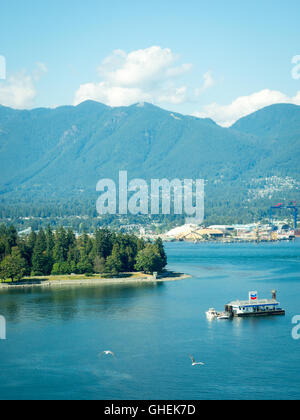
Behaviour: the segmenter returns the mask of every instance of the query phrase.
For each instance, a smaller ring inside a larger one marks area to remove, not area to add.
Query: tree
[[[137,241],[137,252],[138,252],[145,248],[145,243],[144,239],[140,238],[138,238]]]
[[[33,231],[31,231],[31,232],[27,239],[27,244],[30,255],[30,265],[32,265],[32,258],[35,245],[37,237],[36,233]]]
[[[53,256],[54,248],[55,244],[54,235],[50,226],[51,225],[48,225],[45,231],[46,241],[46,254],[50,261],[51,260],[53,264]]]
[[[79,238],[79,244],[81,257],[84,258],[89,258],[91,253],[93,249],[93,242],[91,238],[85,233]]]
[[[7,239],[10,249],[11,249],[17,245],[18,234],[14,226],[9,226],[7,230]]]
[[[118,243],[115,243],[112,250],[112,254],[107,258],[106,263],[106,267],[105,267],[107,272],[113,275],[118,275],[122,270],[122,262],[121,258],[120,247]]]
[[[2,260],[5,256],[6,246],[5,248],[5,243],[3,239],[4,238],[0,238],[0,261],[2,261]]]
[[[167,260],[162,241],[158,240],[153,245],[149,242],[139,239],[134,235],[120,233],[116,234],[106,229],[97,229],[94,236],[85,233],[77,239],[72,228],[66,230],[61,226],[53,233],[49,225],[44,231],[42,227],[38,233],[32,232],[26,238],[16,236],[16,230],[12,227],[8,228],[4,225],[0,225],[0,263],[7,257],[14,257],[6,259],[2,266],[2,273],[3,277],[12,273],[14,279],[20,276],[24,275],[23,268],[27,266],[25,274],[38,276],[53,274],[60,275],[74,273],[84,274],[109,272],[113,275],[123,272],[133,271],[137,268],[147,272],[160,271],[165,267]],[[20,270],[15,274],[12,268],[19,265]],[[17,244],[18,254],[13,245]]]
[[[43,229],[41,229],[38,234],[36,240],[33,253],[32,260],[32,276],[40,276],[47,275],[51,273],[52,265],[52,260],[47,255],[47,246],[46,237],[45,233]]]
[[[54,262],[58,263],[65,262],[67,259],[68,252],[69,248],[68,243],[67,233],[63,227],[62,226],[56,231],[55,238],[55,244],[54,248],[53,253]]]
[[[77,270],[79,274],[92,274],[93,272],[93,261],[90,255],[92,251],[93,247],[93,242],[91,238],[85,233],[79,238],[80,257],[79,261],[77,264]]]
[[[135,268],[138,271],[143,271],[146,273],[153,274],[153,272],[161,272],[165,266],[164,260],[162,258],[159,254],[155,245],[149,245],[145,246],[147,247],[139,252],[137,256]]]
[[[19,238],[18,242],[18,246],[21,256],[26,262],[26,271],[25,275],[28,276],[30,276],[31,272],[31,260],[32,258],[31,251],[26,240],[25,239],[21,239]]]
[[[1,240],[0,253],[1,253],[0,257],[2,258],[6,256],[10,255],[13,247],[17,246],[17,243],[18,237],[16,229],[12,226],[6,227],[5,225],[1,225],[0,228],[0,234]]]
[[[134,268],[136,257],[138,250],[137,238],[135,236],[126,234],[119,234],[116,238],[116,244],[119,244],[117,249],[119,258],[122,264],[121,272],[130,272],[134,271]]]
[[[0,265],[0,276],[2,280],[11,279],[13,283],[15,279],[19,281],[23,278],[27,268],[25,259],[21,255],[20,251],[17,247],[13,247],[11,255],[5,257]]]
[[[93,267],[88,257],[84,256],[83,255],[77,265],[77,270],[79,274],[92,274],[93,272]]]
[[[70,228],[69,228],[66,235],[66,245],[68,248],[68,249],[72,248],[76,246],[76,238],[74,233],[72,229]]]
[[[158,238],[155,242],[155,246],[158,252],[161,257],[163,265],[164,268],[167,264],[167,256],[165,252],[164,246],[161,238]]]
[[[101,257],[97,256],[96,256],[94,260],[94,272],[97,273],[101,274],[105,272],[105,259]]]
[[[112,251],[113,245],[113,235],[109,230],[105,229],[97,229],[95,233],[95,238],[94,247],[95,255],[97,255],[105,259],[109,256],[110,256]]]
[[[53,266],[51,274],[54,275],[65,275],[70,274],[70,268],[68,263],[66,262],[58,262],[60,263],[55,263]]]
[[[71,273],[76,273],[78,272],[77,267],[78,262],[79,264],[80,258],[80,251],[77,247],[75,242],[75,244],[69,248],[67,261],[69,266],[70,272]]]
[[[106,272],[111,274],[112,275],[117,275],[120,273],[122,265],[119,259],[112,255],[108,257],[106,261],[105,270]]]

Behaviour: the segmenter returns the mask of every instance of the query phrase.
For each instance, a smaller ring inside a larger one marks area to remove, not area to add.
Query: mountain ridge
[[[1,168],[0,193],[3,201],[8,203],[13,199],[26,195],[29,200],[38,202],[41,197],[55,199],[55,197],[73,198],[82,196],[95,197],[96,182],[101,178],[117,179],[119,170],[127,170],[129,178],[181,178],[206,179],[207,203],[235,203],[242,200],[248,201],[250,189],[263,188],[256,183],[276,177],[283,180],[289,177],[296,183],[300,181],[298,167],[300,152],[300,107],[281,104],[265,108],[238,121],[230,128],[221,127],[210,119],[201,119],[165,110],[148,103],[113,108],[94,101],[87,101],[76,106],[64,106],[56,108],[41,108],[22,111],[0,106],[0,162]],[[288,197],[300,194],[296,187],[287,191],[274,187],[270,200],[282,192]]]

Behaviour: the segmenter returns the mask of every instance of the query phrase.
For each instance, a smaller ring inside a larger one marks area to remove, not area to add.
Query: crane
[[[295,202],[293,202],[288,205],[283,204],[285,203],[280,203],[275,206],[271,206],[270,209],[270,223],[273,227],[274,225],[273,214],[274,210],[283,209],[288,209],[293,211],[294,217],[294,227],[295,231],[297,229],[298,211],[297,203]]]

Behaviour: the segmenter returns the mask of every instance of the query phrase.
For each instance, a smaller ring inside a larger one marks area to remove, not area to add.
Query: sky
[[[96,0],[11,0],[0,5],[0,104],[19,109],[76,105],[85,100],[91,99],[113,106],[126,106],[139,102],[149,102],[172,111],[195,116],[211,118],[221,125],[229,126],[242,117],[274,103],[293,103],[300,106],[300,0],[242,0],[212,0],[208,1],[194,0],[179,1],[175,0],[112,0],[108,1]]]

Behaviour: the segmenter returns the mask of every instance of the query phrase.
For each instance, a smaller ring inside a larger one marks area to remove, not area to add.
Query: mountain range
[[[0,106],[0,197],[2,203],[9,203],[19,198],[37,203],[48,200],[96,198],[95,186],[100,177],[117,179],[120,170],[127,170],[129,179],[138,177],[148,180],[152,178],[202,178],[206,180],[206,191],[209,208],[216,206],[231,209],[241,206],[255,208],[259,202],[273,202],[277,199],[296,200],[300,197],[300,175],[299,171],[300,151],[300,106],[285,104],[273,105],[239,120],[230,128],[221,127],[211,120],[177,114],[146,103],[124,107],[112,108],[97,102],[87,101],[75,107],[69,106],[50,109],[17,110]]]

